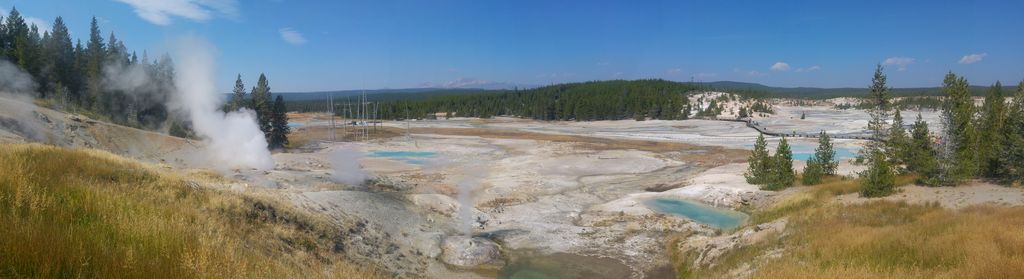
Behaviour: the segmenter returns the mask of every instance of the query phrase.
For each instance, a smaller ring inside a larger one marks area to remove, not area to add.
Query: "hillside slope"
[[[357,266],[347,261],[343,255],[346,229],[294,208],[257,195],[218,190],[212,187],[223,182],[219,176],[202,173],[180,175],[105,152],[93,150],[74,150],[36,144],[0,144],[0,256],[0,277],[9,278],[69,277],[102,278],[374,278],[383,276],[370,268]]]

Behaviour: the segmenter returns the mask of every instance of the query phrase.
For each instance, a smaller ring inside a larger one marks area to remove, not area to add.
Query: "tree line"
[[[91,117],[123,125],[151,130],[167,129],[168,134],[181,137],[194,137],[188,121],[176,118],[166,105],[175,91],[174,77],[175,73],[174,64],[169,55],[163,54],[157,59],[150,59],[148,52],[143,51],[141,57],[134,51],[129,51],[124,42],[111,33],[105,40],[96,18],[92,17],[88,39],[84,44],[81,39],[72,40],[71,35],[62,17],[55,17],[51,30],[40,30],[37,25],[27,23],[15,7],[6,17],[0,17],[0,60],[13,64],[31,76],[34,88],[30,89],[37,97],[54,108],[86,114]],[[261,74],[256,86],[252,88],[251,97],[247,97],[239,74],[233,97],[225,107],[225,113],[245,107],[255,111],[260,128],[263,132],[271,149],[285,147],[288,143],[287,136],[290,132],[287,122],[285,102],[281,96],[271,101],[270,87],[265,76]]]
[[[697,84],[681,83],[656,79],[627,81],[623,80],[585,82],[554,85],[524,90],[508,90],[498,93],[487,93],[443,96],[419,100],[396,100],[379,102],[379,118],[386,119],[423,118],[432,118],[436,116],[451,117],[470,117],[489,118],[495,116],[509,116],[542,120],[572,120],[581,121],[635,119],[687,119],[692,107],[687,98],[688,93],[702,89]]]
[[[51,30],[41,30],[34,24],[28,24],[15,7],[6,18],[0,17],[0,58],[15,65],[32,76],[37,96],[59,108],[86,113],[93,117],[124,125],[154,130],[164,126],[170,117],[165,104],[173,90],[174,65],[169,56],[165,54],[154,60],[144,50],[140,58],[135,51],[129,51],[123,42],[111,32],[105,40],[95,17],[92,18],[89,35],[85,43],[80,39],[73,40],[62,17],[55,17]]]

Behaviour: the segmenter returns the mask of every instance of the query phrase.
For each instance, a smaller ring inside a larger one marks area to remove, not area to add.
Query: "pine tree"
[[[763,135],[759,134],[750,157],[748,160],[748,169],[745,175],[746,181],[751,184],[761,184],[765,183],[767,179],[771,161],[771,159],[767,150],[767,145]]]
[[[882,71],[881,65],[876,65],[876,69],[872,79],[872,83],[867,101],[870,106],[868,110],[870,118],[867,128],[872,134],[872,137],[876,140],[868,142],[862,151],[862,155],[868,158],[873,158],[872,153],[884,150],[884,144],[878,140],[887,138],[888,129],[886,127],[890,105],[889,89],[886,84],[887,77]]]
[[[227,112],[236,111],[244,107],[245,107],[245,96],[246,92],[244,84],[241,78],[240,74],[236,77],[235,85],[231,99],[228,104],[227,108]]]
[[[978,158],[979,173],[984,176],[990,178],[996,178],[1000,168],[999,163],[1000,163],[998,151],[1002,149],[1004,129],[1006,118],[1005,96],[1003,94],[1001,83],[997,81],[987,92],[979,121],[981,121],[976,126],[980,128],[979,133]]]
[[[964,77],[958,77],[950,71],[944,79],[943,93],[947,96],[944,100],[942,113],[943,129],[940,156],[940,168],[939,181],[946,185],[955,185],[966,179],[973,177],[977,170],[976,164],[977,160],[977,136],[973,119],[975,107],[969,91],[969,85]]]
[[[1002,146],[999,152],[1000,161],[999,166],[998,176],[1000,180],[1006,183],[1024,183],[1024,81],[1020,81],[1012,104],[1008,109],[1005,126],[1003,135]]]
[[[271,137],[268,144],[270,149],[284,148],[288,143],[288,139],[287,137],[290,132],[290,128],[288,125],[288,119],[286,113],[286,106],[282,96],[278,95],[275,99],[273,106],[272,127]]]
[[[873,151],[870,165],[868,169],[861,173],[862,184],[861,197],[883,197],[895,193],[895,175],[889,162],[885,159],[885,155],[880,151]]]
[[[815,185],[820,183],[824,174],[822,165],[816,157],[812,156],[806,163],[802,176],[802,185]]]
[[[795,176],[792,164],[792,152],[790,147],[787,142],[785,137],[782,137],[776,150],[775,154],[771,159],[770,169],[767,184],[762,187],[763,190],[771,190],[776,191],[791,187],[795,180]]]
[[[922,118],[921,114],[918,114],[917,118],[912,128],[911,135],[911,140],[908,149],[908,159],[906,163],[908,170],[912,172],[917,173],[923,176],[923,181],[930,181],[936,174],[936,169],[935,150],[933,142],[927,123]]]
[[[815,151],[815,155],[814,156],[820,164],[823,174],[828,175],[835,175],[838,167],[838,162],[836,159],[836,154],[829,136],[824,130],[819,133],[819,144]]]
[[[892,124],[889,128],[888,134],[889,138],[885,143],[888,156],[889,154],[889,159],[893,166],[899,170],[903,164],[905,164],[907,160],[908,140],[907,134],[904,128],[904,122],[899,110],[897,108],[893,115],[893,119]]]
[[[58,16],[54,21],[50,34],[50,38],[46,46],[47,52],[50,57],[48,68],[50,80],[56,84],[61,85],[70,85],[74,83],[72,79],[74,64],[74,48],[71,41],[69,31],[62,18]],[[59,89],[59,86],[54,87]]]
[[[106,51],[104,42],[99,29],[97,19],[93,16],[90,27],[90,38],[87,45],[86,64],[85,74],[86,74],[87,105],[91,106],[95,109],[99,107],[99,104],[103,103],[102,97],[101,86],[102,73],[101,70]]]
[[[271,94],[268,81],[264,74],[261,73],[256,86],[252,88],[251,97],[251,107],[256,113],[258,122],[260,129],[265,135],[269,143],[272,127],[271,122],[272,118],[273,108],[271,102]]]

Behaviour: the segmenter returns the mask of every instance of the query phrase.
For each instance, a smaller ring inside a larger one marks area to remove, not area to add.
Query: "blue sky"
[[[885,63],[892,87],[938,86],[947,70],[964,75],[974,84],[987,85],[999,80],[1012,85],[1024,78],[1024,1],[532,1],[352,1],[228,0],[0,0],[4,12],[16,5],[21,13],[49,26],[55,16],[63,16],[75,37],[86,37],[90,16],[98,16],[103,33],[114,32],[134,50],[164,53],[175,39],[187,35],[200,35],[218,47],[219,89],[229,91],[238,72],[250,86],[260,72],[266,72],[275,92],[370,88],[400,88],[492,82],[535,85],[590,80],[656,78],[711,81],[724,80],[754,82],[776,86],[867,87],[875,63]]]

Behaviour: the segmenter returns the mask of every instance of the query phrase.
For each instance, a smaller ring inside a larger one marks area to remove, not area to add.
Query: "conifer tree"
[[[838,166],[838,162],[836,159],[836,154],[829,136],[824,130],[819,133],[819,144],[815,151],[815,155],[814,156],[820,164],[823,174],[828,175],[835,175]]]
[[[86,76],[87,96],[87,105],[97,109],[102,101],[101,83],[102,75],[101,68],[106,51],[104,42],[99,29],[97,19],[93,16],[90,27],[90,35],[86,51],[86,67],[85,72]]]
[[[999,153],[1000,163],[1000,168],[998,174],[999,179],[1006,183],[1024,183],[1024,81],[1021,81],[1018,86],[1012,104],[1008,109],[1003,136],[1003,144]]]
[[[885,155],[880,151],[875,150],[871,156],[870,164],[868,169],[861,173],[862,183],[862,189],[860,193],[862,197],[883,197],[895,193],[895,175],[889,162],[885,159]]]
[[[286,106],[282,96],[278,95],[275,99],[273,106],[272,119],[272,130],[270,139],[268,143],[270,149],[282,148],[288,144],[288,139],[287,137],[290,132],[290,128],[288,125],[288,119],[286,113]]]
[[[869,88],[869,95],[867,101],[870,106],[868,110],[870,118],[867,128],[871,133],[875,140],[867,142],[864,148],[861,155],[869,159],[874,158],[871,153],[884,150],[884,143],[878,140],[887,139],[887,132],[886,123],[891,103],[890,97],[888,93],[889,89],[886,84],[887,77],[883,72],[881,65],[877,65],[872,80],[872,84]]]
[[[746,181],[751,184],[762,184],[766,182],[771,164],[771,159],[767,150],[767,145],[763,135],[759,134],[752,151],[751,155],[748,160],[748,169],[745,175]]]
[[[242,108],[246,107],[245,102],[245,96],[246,92],[244,84],[241,78],[240,74],[238,74],[235,83],[232,96],[229,102],[227,107],[227,111],[236,111]]]
[[[1000,168],[1000,163],[998,151],[1002,149],[1006,116],[1005,96],[1003,94],[1001,83],[997,81],[987,92],[982,110],[982,114],[977,125],[979,129],[978,157],[979,173],[984,176],[990,178],[996,178]]]
[[[939,159],[941,172],[938,177],[941,184],[948,185],[955,185],[966,179],[973,177],[977,170],[977,136],[973,119],[975,107],[969,91],[969,85],[964,77],[958,77],[950,71],[944,79],[943,93],[947,96],[944,100],[942,113],[943,129]]]
[[[795,180],[795,176],[792,164],[792,152],[790,147],[787,142],[786,138],[782,137],[776,150],[775,154],[770,161],[771,161],[768,180],[766,185],[761,188],[764,190],[771,190],[776,191],[791,187]]]
[[[935,147],[927,123],[922,118],[921,114],[918,114],[917,118],[912,128],[911,135],[911,140],[908,146],[908,159],[906,163],[908,171],[920,174],[926,179],[923,180],[927,181],[936,175]]]
[[[271,101],[271,94],[268,81],[264,74],[261,73],[256,86],[252,88],[251,97],[251,108],[256,112],[258,125],[265,135],[269,143],[272,127],[271,122],[273,109]]]
[[[802,185],[815,185],[820,183],[824,174],[823,170],[822,165],[816,157],[812,156],[806,163],[802,176]]]
[[[904,127],[904,122],[899,110],[897,108],[893,115],[893,120],[888,132],[888,138],[886,142],[886,150],[892,164],[898,171],[901,167],[907,160],[908,138]]]

